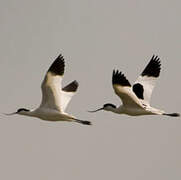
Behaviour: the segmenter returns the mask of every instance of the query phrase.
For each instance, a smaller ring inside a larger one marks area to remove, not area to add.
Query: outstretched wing
[[[63,56],[61,55],[59,55],[52,64],[48,70],[43,81],[41,86],[42,90],[42,101],[40,107],[44,107],[57,110],[59,111],[63,111],[62,110],[61,104],[62,106],[61,100],[62,102],[61,95],[61,89],[62,89],[61,85],[62,77],[63,79],[65,65]]]
[[[123,74],[117,70],[116,72],[115,70],[113,71],[112,80],[113,88],[116,94],[120,97],[122,101],[124,106],[135,108],[141,107],[142,109],[142,106],[139,100],[135,94],[135,92],[134,94],[131,88],[131,85],[124,75],[125,74]]]
[[[61,94],[61,100],[62,104],[61,105],[62,111],[65,111],[66,108],[71,99],[75,94],[78,88],[78,82],[75,80],[69,84],[62,89]]]
[[[160,59],[156,56],[153,55],[150,61],[144,70],[138,78],[134,84],[132,88],[137,97],[147,104],[151,103],[150,102],[151,97],[153,89],[154,89],[156,82],[156,81],[159,76],[161,68],[161,64]]]

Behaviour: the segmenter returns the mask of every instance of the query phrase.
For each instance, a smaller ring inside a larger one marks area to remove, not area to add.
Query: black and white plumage
[[[153,55],[150,61],[139,77],[137,79],[133,86],[133,90],[135,94],[136,94],[138,98],[144,100],[145,103],[148,104],[150,103],[151,96],[157,80],[160,74],[161,67],[161,63],[159,58],[158,57]]]
[[[28,110],[24,108],[18,109],[17,112],[8,115],[17,114],[31,116],[39,118],[43,120],[52,121],[66,121],[82,123],[83,124],[88,125],[92,124],[88,121],[86,121],[80,120],[66,113],[65,114],[65,110],[72,97],[74,96],[78,88],[78,83],[76,80],[72,82],[66,86],[62,88],[62,82],[61,84],[63,77],[65,68],[65,64],[64,59],[62,55],[59,55],[52,64],[48,70],[45,76],[41,86],[42,92],[42,101],[40,105],[37,109],[33,110]]]
[[[136,81],[132,87],[131,86],[130,82],[128,81],[123,73],[117,70],[113,70],[112,81],[113,88],[115,92],[120,98],[121,99],[123,104],[117,108],[115,105],[111,104],[106,104],[101,108],[97,110],[93,111],[89,111],[91,112],[95,112],[101,110],[105,110],[120,114],[125,114],[133,116],[142,115],[166,115],[175,117],[180,116],[178,113],[172,113],[170,114],[166,113],[162,110],[157,109],[150,106],[150,101],[152,93],[153,90],[156,83],[156,81],[159,76],[161,68],[161,64],[160,59],[156,56],[153,55],[150,61],[146,67]]]

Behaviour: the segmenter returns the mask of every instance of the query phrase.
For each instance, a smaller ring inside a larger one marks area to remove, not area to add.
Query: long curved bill
[[[17,112],[12,112],[14,113],[3,113],[4,115],[8,115],[8,116],[17,114]]]
[[[93,113],[98,111],[103,110],[103,108],[99,108],[99,109],[92,111],[87,111]]]

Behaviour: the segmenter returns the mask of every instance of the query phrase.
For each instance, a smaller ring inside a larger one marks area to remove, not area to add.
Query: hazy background
[[[48,67],[61,52],[65,56],[66,68],[64,85],[75,79],[80,83],[78,92],[69,105],[67,111],[73,114],[79,118],[92,121],[93,126],[85,126],[76,123],[56,122],[45,122],[38,119],[21,116],[8,117],[0,115],[0,179],[7,180],[12,179],[25,180],[108,180],[112,179],[117,180],[172,180],[181,180],[181,123],[180,118],[157,116],[132,117],[104,112],[93,114],[88,113],[87,110],[92,110],[107,102],[119,105],[121,100],[113,93],[111,81],[112,71],[115,67],[124,72],[132,84],[150,59],[153,54],[159,55],[162,61],[162,72],[152,97],[152,105],[168,112],[181,112],[180,104],[181,98],[180,94],[181,90],[180,80],[181,52],[181,2],[174,0],[137,0],[133,1],[129,0],[53,0],[49,1],[37,0],[26,1],[22,0],[0,0],[0,80],[1,84],[0,107],[1,112],[12,112],[22,107],[33,108],[39,105],[41,98],[40,84]]]

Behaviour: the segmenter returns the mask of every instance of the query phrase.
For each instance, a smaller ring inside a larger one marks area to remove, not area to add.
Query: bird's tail
[[[166,114],[168,113],[163,113],[163,115],[174,117],[179,117],[181,115],[178,113],[174,113]]]
[[[80,123],[86,125],[91,125],[93,124],[89,121],[81,120],[77,119],[73,119],[76,121],[74,122]]]

